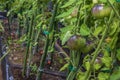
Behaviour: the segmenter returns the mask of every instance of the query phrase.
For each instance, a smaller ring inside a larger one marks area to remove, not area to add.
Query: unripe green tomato
[[[112,10],[112,8],[108,6],[106,6],[103,4],[96,4],[92,9],[92,15],[96,18],[103,18],[109,16]]]
[[[75,50],[79,50],[84,48],[86,44],[86,40],[78,35],[76,35],[72,36],[67,42],[67,46],[70,48],[68,49]]]

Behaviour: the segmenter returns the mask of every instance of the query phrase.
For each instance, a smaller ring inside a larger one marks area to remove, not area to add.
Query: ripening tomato
[[[103,18],[109,16],[112,10],[112,8],[108,6],[106,6],[103,4],[96,4],[92,9],[92,15],[96,18]]]
[[[67,42],[67,46],[70,48],[68,49],[74,50],[78,50],[84,48],[86,44],[86,40],[78,35],[76,35],[72,36]]]

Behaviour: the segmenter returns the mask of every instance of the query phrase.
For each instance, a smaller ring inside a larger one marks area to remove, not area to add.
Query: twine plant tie
[[[108,47],[105,49],[109,52],[111,52],[111,51],[110,47]]]
[[[77,67],[70,65],[69,68],[70,71],[77,71]]]
[[[41,68],[37,69],[41,72],[44,72],[44,69]]]
[[[43,33],[43,34],[48,35],[49,35],[49,31],[44,30]]]
[[[120,2],[120,0],[116,0],[116,2]]]

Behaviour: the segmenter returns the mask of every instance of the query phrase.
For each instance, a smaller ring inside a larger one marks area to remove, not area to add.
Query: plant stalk
[[[71,57],[72,56],[70,60],[71,60],[73,64],[72,63],[73,68],[70,72],[66,80],[74,80],[75,77],[77,73],[79,65],[80,58],[81,52],[80,51],[76,52],[78,51],[73,52],[75,53],[71,53]]]
[[[29,49],[31,42],[31,38],[32,30],[33,20],[31,19],[29,31],[28,36],[27,47],[25,56],[23,65],[23,69],[22,76],[25,77],[26,75],[27,63],[27,61],[29,53]],[[29,23],[28,22],[28,24],[29,24]]]
[[[42,56],[42,60],[41,58],[40,65],[38,71],[36,80],[41,80],[41,75],[42,77],[43,70],[45,63],[45,59],[46,59],[49,46],[50,40],[49,34],[50,35],[49,33],[47,36],[46,43],[44,49],[44,54]],[[51,33],[54,28],[54,24],[55,18],[57,11],[58,3],[56,3],[54,9],[54,10],[50,24],[50,26],[48,27],[50,27],[48,32],[50,33],[50,31]]]
[[[119,14],[113,5],[109,0],[106,1],[110,4],[110,5],[115,13],[119,19],[120,21],[120,15]]]
[[[92,67],[95,61],[95,60],[97,57],[99,53],[100,49],[101,46],[103,41],[104,41],[106,35],[109,27],[108,28],[108,24],[105,29],[102,37],[95,51],[96,52],[93,52],[94,55],[90,63],[90,67],[86,73],[85,76],[84,80],[89,80],[90,72],[91,74]]]

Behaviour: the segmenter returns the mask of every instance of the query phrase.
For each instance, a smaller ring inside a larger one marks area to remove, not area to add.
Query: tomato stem
[[[120,20],[120,15],[119,14],[115,8],[109,0],[107,0],[109,4],[112,8],[115,13]]]
[[[92,70],[92,67],[95,61],[95,60],[97,57],[100,51],[100,49],[104,40],[108,30],[109,26],[106,21],[106,18],[105,20],[106,28],[105,29],[102,37],[96,49],[93,53],[94,54],[92,59],[90,63],[90,67],[87,71],[85,75],[85,76],[84,80],[89,80],[90,75]]]
[[[50,42],[50,34],[47,35],[46,43],[44,49],[44,54],[43,54],[40,62],[40,66],[39,66],[36,80],[41,80],[42,75],[43,71],[43,68],[45,64],[45,59],[46,59],[49,46]],[[57,8],[59,3],[59,0],[58,0],[55,5],[54,10],[51,21],[49,27],[50,25],[49,32],[52,32],[54,28],[54,24],[55,18],[57,12]]]

